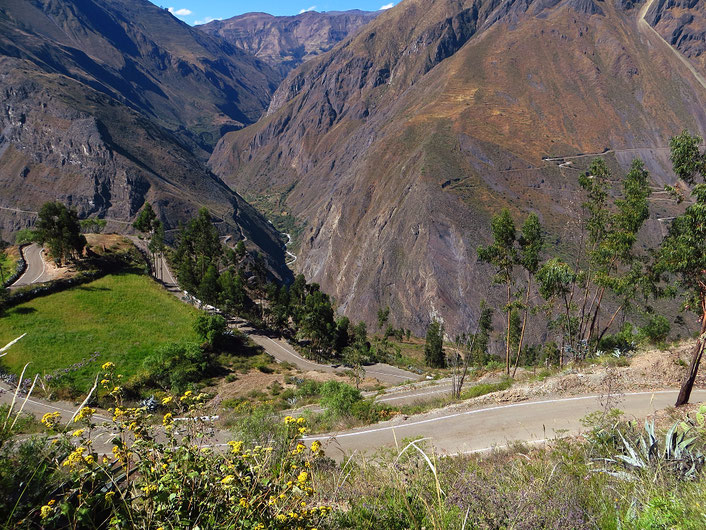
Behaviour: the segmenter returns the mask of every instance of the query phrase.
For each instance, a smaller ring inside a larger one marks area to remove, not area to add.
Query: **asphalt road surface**
[[[598,395],[562,397],[464,410],[456,408],[436,411],[428,414],[409,417],[362,428],[335,433],[305,437],[305,441],[319,440],[325,443],[327,454],[338,460],[353,452],[370,454],[383,447],[401,447],[404,439],[423,438],[442,454],[467,454],[487,451],[495,447],[504,447],[513,442],[540,443],[565,435],[577,434],[582,430],[581,419],[591,412],[602,410]],[[673,405],[677,395],[677,390],[625,393],[617,406],[629,417],[644,418],[663,408]],[[23,410],[40,418],[44,413],[57,411],[62,414],[62,421],[67,422],[78,407],[70,403],[52,402],[31,398]],[[109,453],[113,433],[101,427],[95,430],[95,448],[100,453]],[[204,443],[216,448],[224,445],[232,437],[229,433],[214,428]],[[12,392],[6,384],[0,382],[0,404],[12,402]],[[706,390],[693,390],[691,403],[700,402],[706,399]],[[106,413],[100,411],[94,417],[97,422],[107,421]],[[19,398],[15,410],[21,406],[24,398]]]
[[[339,459],[352,452],[370,453],[381,447],[391,447],[400,446],[404,438],[424,438],[441,454],[462,454],[485,451],[495,447],[505,446],[515,441],[538,443],[566,434],[578,434],[582,428],[581,421],[588,413],[601,410],[598,396],[589,396],[563,397],[465,410],[443,410],[402,420],[396,420],[355,430],[306,437],[307,441],[319,440],[326,443],[328,456]],[[644,418],[658,410],[674,404],[678,390],[630,393],[624,395],[617,407],[629,417]],[[694,390],[691,403],[706,400],[706,390]]]
[[[50,280],[46,264],[43,258],[43,248],[39,245],[34,243],[23,248],[22,252],[27,265],[25,272],[10,287],[10,289],[33,284],[45,282]]]
[[[236,328],[247,334],[251,339],[279,362],[287,362],[296,366],[303,371],[309,371],[313,370],[322,372],[344,374],[348,369],[342,366],[336,367],[326,364],[321,364],[304,358],[284,339],[270,337],[249,326],[247,322],[239,319],[235,319]],[[384,383],[395,384],[411,381],[417,381],[420,376],[411,372],[386,364],[380,363],[364,367],[367,376],[375,378]]]

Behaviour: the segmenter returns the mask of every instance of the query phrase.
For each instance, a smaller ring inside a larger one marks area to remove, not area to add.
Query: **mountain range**
[[[483,297],[501,303],[490,281],[492,270],[478,263],[475,248],[488,242],[491,216],[507,207],[519,224],[530,211],[539,214],[554,248],[567,252],[579,206],[576,178],[594,155],[604,156],[617,174],[637,155],[646,161],[656,188],[675,181],[668,158],[668,139],[684,128],[703,134],[706,130],[706,7],[695,0],[406,0],[384,12],[307,13],[289,18],[252,13],[192,28],[146,0],[5,0],[0,7],[0,234],[5,237],[32,223],[33,214],[44,201],[58,199],[77,208],[81,215],[108,218],[112,230],[125,231],[146,200],[152,202],[171,233],[202,206],[209,208],[223,234],[233,235],[261,253],[277,276],[287,278],[283,238],[242,196],[292,217],[299,223],[297,269],[334,296],[341,313],[373,323],[378,308],[390,306],[392,323],[422,333],[432,318],[442,318],[450,334],[473,329]],[[661,218],[671,214],[668,201],[655,198],[652,217],[641,236],[646,245],[664,233]]]
[[[330,50],[336,44],[355,32],[376,17],[378,13],[353,10],[340,12],[333,11],[320,13],[312,11],[293,16],[276,17],[265,13],[249,13],[223,20],[212,21],[197,28],[211,35],[220,37],[234,46],[250,53],[266,62],[280,73],[283,79],[291,71],[304,62]]]
[[[668,158],[668,138],[686,128],[697,133],[706,132],[706,88],[697,75],[703,75],[703,25],[693,24],[703,16],[705,3],[692,0],[461,0],[406,0],[324,54],[301,65],[277,88],[266,117],[248,128],[228,133],[217,145],[209,163],[214,172],[246,196],[265,196],[305,224],[297,268],[334,295],[344,313],[373,322],[378,308],[389,306],[397,324],[421,333],[432,318],[443,318],[450,333],[471,330],[479,314],[480,299],[497,296],[490,285],[491,270],[477,261],[475,248],[489,241],[490,218],[505,206],[520,224],[529,211],[538,213],[554,247],[563,248],[575,233],[572,223],[578,212],[577,178],[590,153],[604,154],[616,173],[638,155],[646,161],[656,188],[673,181]],[[654,200],[653,216],[643,234],[645,241],[658,239],[667,202]],[[582,155],[566,166],[546,159]]]

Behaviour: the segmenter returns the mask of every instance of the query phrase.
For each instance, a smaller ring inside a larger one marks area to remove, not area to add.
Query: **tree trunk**
[[[597,320],[605,290],[604,286],[600,292],[600,296],[599,296],[593,317],[586,337],[585,336],[587,345],[590,341],[596,326]]]
[[[460,376],[457,383],[458,383],[457,387],[454,387],[454,391],[455,397],[460,397],[461,392],[464,381],[467,375],[469,365],[474,348],[476,339],[480,329],[480,315],[479,319],[473,339],[468,350],[464,359],[464,364],[463,371]],[[481,310],[481,317],[482,315],[482,308]]]
[[[528,273],[528,279],[523,320],[517,353],[514,365],[512,377],[515,377],[518,366],[521,353],[526,326],[529,308],[529,301],[531,286],[531,277]]]
[[[693,351],[692,358],[687,375],[682,384],[675,406],[680,406],[689,402],[690,396],[698,371],[699,366],[704,349],[705,344],[706,324],[706,311],[703,311],[701,319],[701,331]]]
[[[597,342],[597,343],[601,343],[600,342],[613,323],[615,319],[624,306],[621,304],[616,311],[615,311],[607,325],[604,328],[599,335]]]
[[[508,282],[507,291],[507,322],[506,345],[506,373],[509,377],[510,373],[510,335],[511,315],[512,311],[510,306],[511,302],[511,288]]]

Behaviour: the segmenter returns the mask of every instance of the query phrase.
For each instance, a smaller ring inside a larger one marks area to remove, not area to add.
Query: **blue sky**
[[[401,0],[262,0],[256,3],[251,1],[239,0],[151,0],[157,5],[168,8],[177,17],[190,24],[200,24],[216,19],[227,18],[248,12],[257,11],[280,16],[287,15],[293,15],[307,11],[333,11],[357,9],[372,11],[391,8]]]

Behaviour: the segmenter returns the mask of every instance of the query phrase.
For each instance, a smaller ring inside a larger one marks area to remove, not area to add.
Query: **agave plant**
[[[636,473],[647,471],[665,471],[675,475],[681,479],[693,479],[703,467],[705,459],[704,455],[696,448],[697,436],[691,436],[691,427],[679,430],[680,422],[674,423],[665,435],[664,442],[661,448],[658,438],[655,433],[655,426],[654,422],[645,421],[644,433],[633,442],[626,440],[622,433],[619,434],[624,446],[625,452],[603,460],[610,464],[622,466],[625,470],[613,470],[603,469],[602,471],[626,480],[633,480],[629,472]]]

